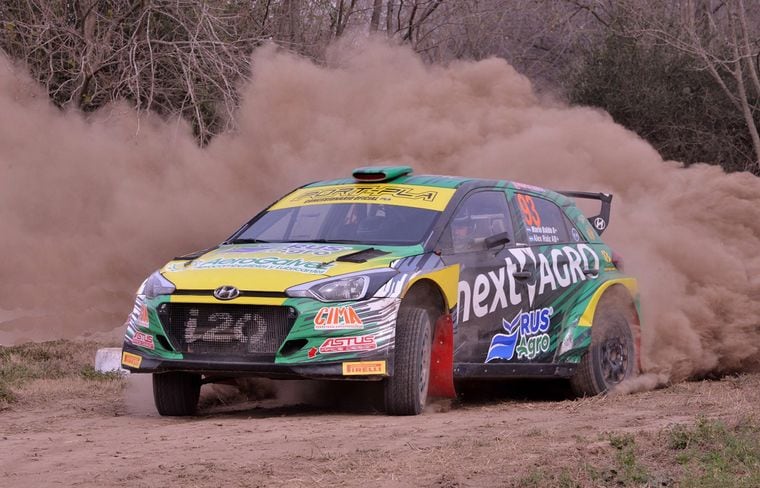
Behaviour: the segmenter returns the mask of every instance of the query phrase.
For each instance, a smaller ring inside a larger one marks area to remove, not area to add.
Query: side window
[[[586,242],[585,238],[582,235],[576,228],[575,226],[565,214],[564,219],[566,227],[569,231],[570,239],[571,242]]]
[[[559,207],[545,199],[525,194],[520,193],[516,194],[516,202],[525,226],[526,233],[529,244],[552,244],[571,241],[565,222],[566,217]]]
[[[441,241],[444,251],[457,253],[468,252],[486,249],[485,239],[500,233],[506,232],[511,240],[514,236],[513,228],[505,193],[501,191],[480,191],[467,196],[459,205],[442,236]]]

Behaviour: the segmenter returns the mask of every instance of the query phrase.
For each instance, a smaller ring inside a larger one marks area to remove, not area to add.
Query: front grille
[[[165,303],[159,306],[158,315],[172,345],[178,352],[204,355],[235,356],[274,354],[285,339],[294,323],[297,315],[292,307],[271,306]]]

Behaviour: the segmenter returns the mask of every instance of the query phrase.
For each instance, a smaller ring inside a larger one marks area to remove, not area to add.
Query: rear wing
[[[601,207],[600,212],[598,215],[588,218],[588,220],[600,236],[602,234],[609,224],[611,204],[613,194],[575,191],[557,191],[562,195],[573,198],[592,199],[601,201]]]

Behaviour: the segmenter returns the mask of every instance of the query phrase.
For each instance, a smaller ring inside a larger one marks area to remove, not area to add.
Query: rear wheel
[[[201,386],[201,377],[197,374],[182,372],[169,372],[165,373],[157,373],[153,374],[153,389],[155,405],[160,415],[165,416],[185,416],[192,415],[196,412]]]
[[[636,361],[634,340],[630,325],[624,314],[619,310],[607,308],[602,308],[597,313],[592,328],[592,344],[582,359],[576,372],[570,382],[574,394],[578,396],[591,396],[603,393],[608,391],[626,379],[633,377],[636,372]]]
[[[416,307],[405,307],[400,310],[397,322],[395,342],[394,372],[392,376],[386,379],[384,385],[384,400],[386,412],[391,415],[416,415],[421,413],[424,408],[427,398],[430,375],[430,363],[432,343],[432,330],[431,321],[428,313],[425,309]]]

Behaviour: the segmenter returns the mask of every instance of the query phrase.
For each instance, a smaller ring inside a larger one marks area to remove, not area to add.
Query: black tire
[[[393,375],[385,380],[384,387],[384,400],[386,413],[393,415],[418,415],[423,411],[427,398],[430,376],[430,362],[432,343],[432,328],[429,314],[425,309],[414,307],[403,307],[399,313],[396,329],[395,344],[394,370]]]
[[[597,312],[592,325],[592,342],[570,382],[573,393],[578,397],[598,395],[607,392],[626,379],[633,377],[637,373],[634,338],[625,311],[611,307],[603,307],[600,302],[600,308]]]
[[[201,375],[182,372],[168,372],[166,373],[153,373],[153,386],[154,402],[159,414],[163,416],[187,416],[195,414],[197,407],[200,393],[201,383]]]

